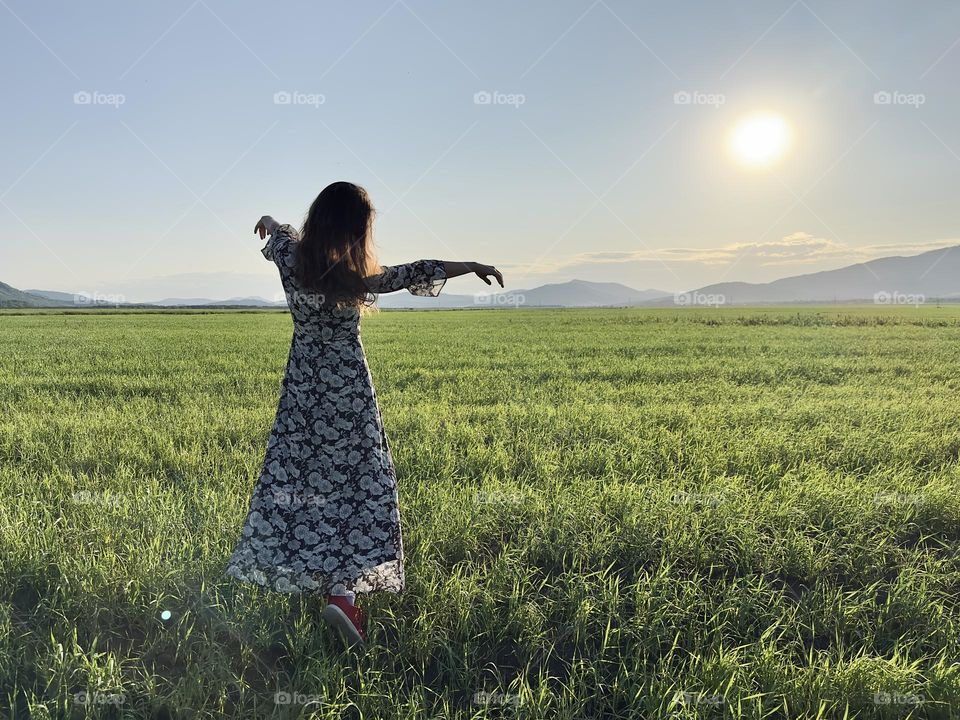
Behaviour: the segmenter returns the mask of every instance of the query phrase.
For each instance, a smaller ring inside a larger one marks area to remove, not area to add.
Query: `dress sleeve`
[[[393,266],[384,266],[380,274],[366,278],[366,283],[371,292],[377,294],[394,292],[406,288],[411,294],[421,296],[438,296],[447,278],[443,262],[438,260],[419,260],[411,263]]]
[[[285,224],[278,227],[272,235],[267,240],[266,244],[262,249],[262,253],[265,258],[278,264],[288,264],[288,260],[291,254],[291,243],[298,241],[299,237],[298,232],[294,227],[288,224]]]

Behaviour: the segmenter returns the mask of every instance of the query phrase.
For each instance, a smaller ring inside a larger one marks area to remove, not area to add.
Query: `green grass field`
[[[320,622],[317,605],[247,587],[221,574],[245,515],[275,410],[291,329],[289,317],[281,313],[161,314],[0,314],[0,706],[9,717],[632,718],[948,718],[960,716],[960,308],[871,308],[392,312],[367,318],[363,335],[398,468],[409,585],[403,594],[361,598],[372,617],[372,646],[363,654],[345,653]]]

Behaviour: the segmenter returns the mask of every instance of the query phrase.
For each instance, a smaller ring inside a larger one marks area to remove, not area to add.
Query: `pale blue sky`
[[[960,5],[954,2],[783,0],[640,3],[619,1],[457,2],[271,3],[177,0],[167,3],[93,2],[52,6],[20,0],[2,0],[0,34],[6,108],[0,119],[4,161],[0,170],[0,213],[6,230],[0,248],[0,279],[17,287],[125,294],[128,299],[276,293],[275,272],[261,259],[251,228],[262,212],[298,224],[312,198],[330,181],[345,179],[366,185],[380,211],[376,238],[383,263],[430,257],[497,263],[514,289],[577,277],[678,291],[721,280],[757,281],[959,242],[956,190],[960,167],[960,101],[955,84],[960,61]],[[794,144],[783,161],[761,171],[743,168],[725,150],[725,137],[739,118],[761,110],[779,113],[793,126]],[[323,104],[274,104],[276,92],[323,95]],[[676,92],[722,95],[720,106],[676,103]],[[475,104],[476,92],[522,95],[522,104]],[[123,95],[119,107],[102,95],[85,105],[73,99],[82,92]],[[902,93],[892,104],[876,104],[874,94]],[[464,279],[453,291],[473,292],[478,285]]]

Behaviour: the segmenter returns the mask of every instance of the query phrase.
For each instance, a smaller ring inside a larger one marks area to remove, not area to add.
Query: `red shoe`
[[[342,596],[328,595],[327,604],[322,612],[323,619],[351,645],[364,644],[366,637],[363,627],[366,621],[366,615],[361,609],[351,604]]]

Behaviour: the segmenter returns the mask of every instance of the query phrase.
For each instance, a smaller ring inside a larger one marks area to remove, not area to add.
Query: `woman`
[[[493,276],[503,288],[502,274],[493,267],[476,263],[429,260],[382,268],[374,260],[372,229],[374,210],[364,188],[339,181],[325,188],[311,205],[301,233],[264,215],[253,230],[268,239],[262,255],[277,264],[294,323],[294,332],[278,408],[260,478],[254,490],[246,522],[227,569],[228,575],[281,592],[313,593],[327,598],[322,616],[353,645],[365,640],[364,615],[355,604],[356,593],[380,590],[400,593],[404,586],[403,555],[395,469],[359,334],[360,313],[376,294],[406,289],[415,295],[436,296],[448,278],[474,273],[489,285]]]

